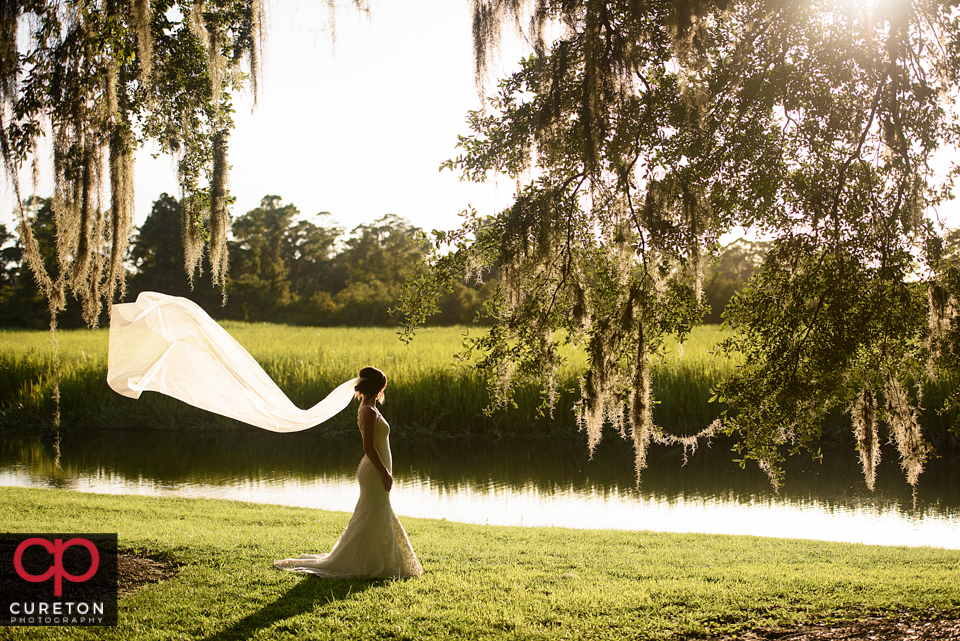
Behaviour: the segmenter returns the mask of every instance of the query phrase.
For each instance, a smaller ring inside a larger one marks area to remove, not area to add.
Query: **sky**
[[[457,155],[457,136],[467,134],[466,113],[481,106],[474,79],[470,3],[460,0],[418,0],[414,3],[372,0],[369,17],[348,5],[336,11],[335,32],[329,30],[330,14],[325,3],[314,0],[267,0],[267,41],[256,109],[251,114],[251,95],[236,101],[235,128],[230,141],[230,189],[236,200],[232,213],[238,216],[258,206],[262,197],[272,193],[297,206],[306,218],[328,210],[335,221],[348,230],[389,213],[398,215],[425,229],[453,229],[459,225],[458,213],[471,204],[487,214],[507,206],[514,191],[510,181],[487,185],[460,182],[457,172],[438,169],[442,162]],[[161,191],[177,194],[175,176],[169,157],[153,160],[147,152],[137,158],[137,220],[142,220]]]
[[[460,182],[457,172],[438,169],[442,162],[457,155],[457,136],[469,133],[465,120],[468,111],[482,106],[475,83],[471,26],[471,4],[465,0],[419,0],[412,2],[372,0],[370,16],[357,12],[346,0],[337,12],[333,33],[326,3],[315,0],[266,0],[268,30],[256,109],[251,95],[236,97],[235,127],[230,140],[230,190],[236,200],[231,212],[236,217],[258,206],[262,197],[271,194],[297,206],[304,218],[320,223],[318,212],[331,212],[333,220],[348,231],[389,213],[403,217],[426,230],[455,228],[460,224],[458,214],[471,204],[482,214],[492,214],[510,204],[515,187],[507,177],[489,185]],[[141,225],[161,192],[179,195],[173,161],[168,155],[153,159],[154,147],[138,151],[136,166],[135,222]],[[523,49],[522,42],[506,40],[496,78],[512,70]],[[0,223],[13,227],[13,199],[7,184],[0,190]],[[940,215],[954,227],[960,225],[960,204],[941,206]],[[48,180],[41,183],[40,194],[47,195],[53,190]]]

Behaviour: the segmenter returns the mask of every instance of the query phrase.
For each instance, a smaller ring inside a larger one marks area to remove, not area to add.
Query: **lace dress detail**
[[[411,546],[406,533],[390,503],[390,494],[384,489],[380,473],[365,454],[356,470],[361,492],[355,510],[346,528],[328,554],[301,554],[298,558],[274,561],[274,565],[279,569],[336,578],[359,577],[381,578],[388,577],[408,578],[422,575],[422,568]],[[392,473],[392,456],[389,443],[389,426],[376,407],[360,405],[358,416],[364,407],[370,407],[376,412],[375,447],[387,469]]]

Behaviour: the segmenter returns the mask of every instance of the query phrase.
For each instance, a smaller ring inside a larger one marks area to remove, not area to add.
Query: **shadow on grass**
[[[275,601],[252,613],[227,628],[207,637],[204,641],[223,641],[252,638],[258,631],[267,628],[275,623],[312,610],[317,606],[322,606],[335,601],[339,601],[381,584],[382,581],[366,579],[338,580],[306,575],[285,594]]]

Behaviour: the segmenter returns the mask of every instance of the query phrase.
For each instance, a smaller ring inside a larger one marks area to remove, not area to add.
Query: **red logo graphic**
[[[93,577],[99,566],[99,553],[97,548],[90,540],[81,538],[73,538],[64,543],[62,539],[55,539],[53,543],[46,539],[38,538],[31,538],[23,541],[16,549],[14,556],[14,565],[18,575],[25,580],[31,582],[42,582],[54,577],[54,596],[62,596],[62,578],[72,582],[84,582]],[[54,556],[53,564],[47,571],[40,575],[32,575],[26,572],[22,563],[22,557],[25,550],[33,545],[38,545],[44,548]],[[79,545],[86,548],[91,553],[91,566],[84,574],[78,576],[72,575],[64,570],[62,560],[64,551],[74,545]]]

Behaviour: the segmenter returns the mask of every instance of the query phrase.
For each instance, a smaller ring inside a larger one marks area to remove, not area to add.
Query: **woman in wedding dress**
[[[361,432],[365,454],[360,463],[357,472],[360,489],[360,496],[353,514],[346,528],[329,553],[319,554],[302,554],[297,558],[274,561],[274,565],[279,569],[337,578],[358,577],[380,578],[391,577],[405,578],[420,576],[422,568],[411,546],[405,531],[391,506],[389,493],[393,484],[391,452],[389,442],[389,426],[377,407],[377,401],[383,402],[383,393],[387,383],[385,375],[374,367],[365,367],[359,371],[359,381],[355,387],[356,396],[360,401],[358,424]]]

